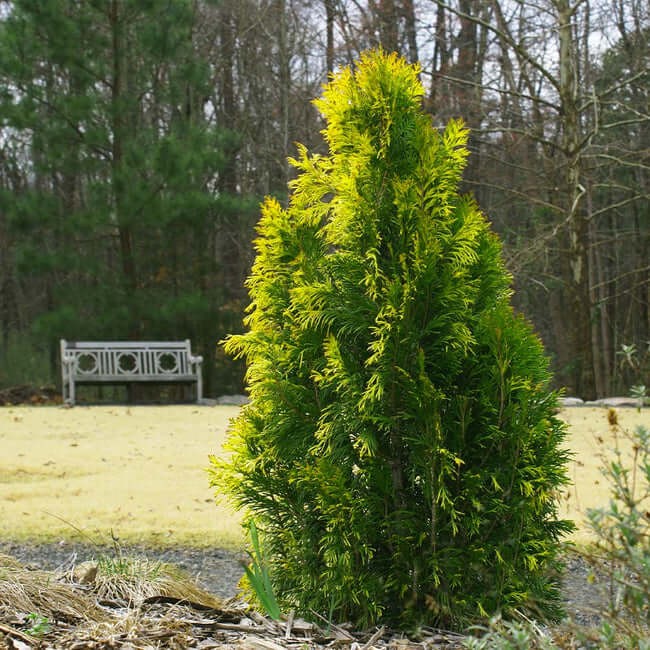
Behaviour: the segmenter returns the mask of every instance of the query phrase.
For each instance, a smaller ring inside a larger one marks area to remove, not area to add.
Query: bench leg
[[[68,368],[63,363],[62,368],[62,395],[63,403],[66,404],[74,405],[75,401],[75,392],[74,381]]]

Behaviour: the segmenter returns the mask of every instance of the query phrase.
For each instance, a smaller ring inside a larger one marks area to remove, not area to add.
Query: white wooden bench
[[[77,342],[61,340],[62,389],[64,402],[73,405],[75,401],[75,385],[80,383],[89,384],[128,384],[140,382],[185,383],[196,383],[196,392],[197,402],[202,401],[202,378],[201,371],[202,357],[191,354],[190,340],[167,342],[133,342],[129,341]]]

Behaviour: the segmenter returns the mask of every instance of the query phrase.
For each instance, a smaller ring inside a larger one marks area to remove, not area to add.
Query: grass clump
[[[5,634],[10,643],[7,647],[46,647],[51,648],[114,647],[150,648],[155,647],[183,648],[196,646],[198,642],[192,623],[193,608],[221,608],[219,599],[200,588],[179,570],[171,565],[138,557],[127,556],[117,553],[102,555],[99,560],[86,562],[53,572],[29,569],[10,556],[0,555],[0,646]],[[165,609],[148,608],[148,598],[157,603],[158,597],[171,604]]]
[[[83,619],[93,607],[87,595],[78,591],[70,584],[59,580],[50,572],[27,568],[10,556],[0,554],[0,612],[10,613],[19,612],[51,620],[58,616],[64,616],[74,619]]]
[[[141,603],[147,599],[156,596],[164,596],[217,608],[221,606],[221,601],[197,586],[195,582],[174,565],[144,557],[117,554],[113,555],[101,555],[96,562],[96,569],[92,578],[93,590],[99,599],[126,603]]]

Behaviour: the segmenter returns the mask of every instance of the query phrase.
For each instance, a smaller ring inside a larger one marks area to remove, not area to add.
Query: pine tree
[[[471,197],[457,192],[467,155],[467,131],[460,122],[452,122],[439,134],[422,110],[418,69],[382,52],[363,55],[357,69],[339,72],[316,103],[325,118],[329,156],[310,155],[303,147],[292,164],[298,171],[287,210],[269,198],[262,207],[256,260],[248,284],[251,301],[246,333],[228,339],[227,351],[246,360],[251,401],[234,423],[229,439],[230,459],[222,464],[214,460],[212,485],[222,487],[256,524],[269,560],[273,586],[283,607],[365,625],[380,621],[402,626],[426,624],[462,626],[500,612],[506,617],[519,609],[550,617],[559,615],[558,579],[560,539],[572,526],[557,517],[557,489],[566,482],[563,426],[555,414],[557,396],[548,390],[549,373],[541,345],[527,323],[510,308],[510,279],[500,257],[500,243]]]
[[[225,272],[217,255],[218,231],[253,212],[239,197],[214,190],[227,163],[224,151],[237,136],[215,125],[206,106],[213,94],[211,63],[201,56],[197,43],[197,5],[187,0],[115,1],[83,4],[69,0],[19,0],[12,3],[0,25],[0,77],[3,89],[0,105],[0,125],[4,136],[25,144],[17,154],[26,179],[24,192],[0,194],[0,204],[9,217],[16,243],[21,282],[43,287],[44,305],[33,321],[39,340],[57,344],[59,338],[191,338],[209,362],[214,356],[215,326],[225,334],[233,325],[226,306],[237,297],[223,290]],[[215,364],[205,363],[206,372],[214,372]]]

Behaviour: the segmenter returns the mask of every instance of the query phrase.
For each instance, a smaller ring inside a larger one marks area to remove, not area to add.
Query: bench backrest
[[[200,358],[192,355],[189,340],[166,342],[135,342],[115,341],[93,342],[72,342],[61,340],[61,358],[68,373],[78,380],[99,378],[125,378],[131,377],[146,378],[193,378],[200,372]]]

